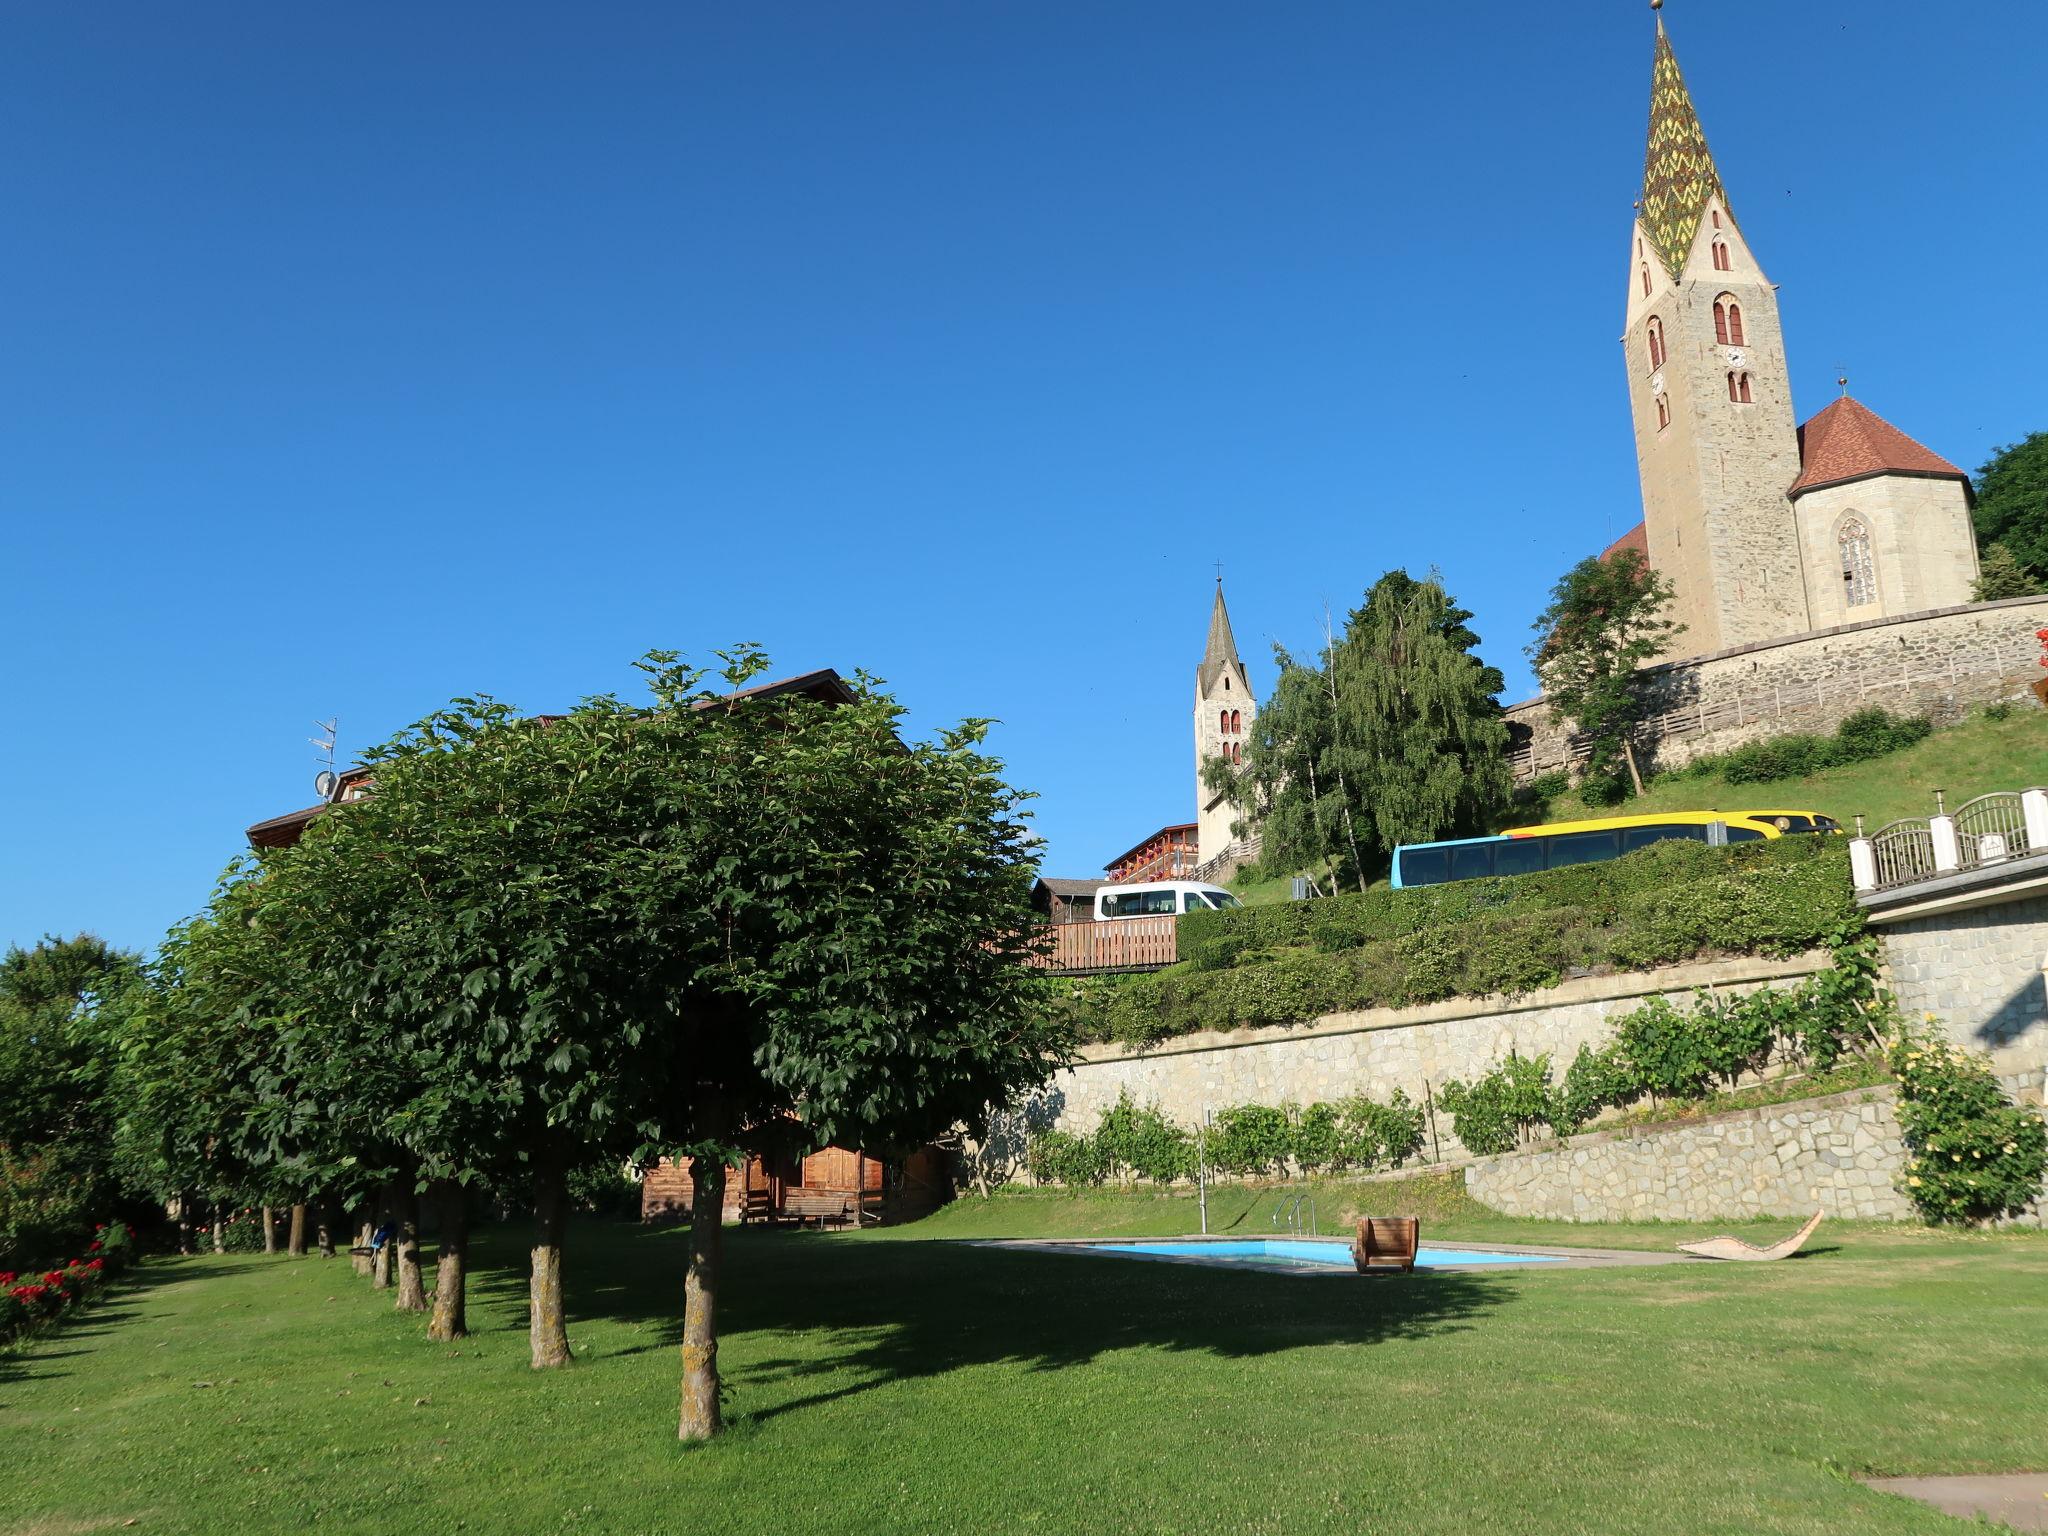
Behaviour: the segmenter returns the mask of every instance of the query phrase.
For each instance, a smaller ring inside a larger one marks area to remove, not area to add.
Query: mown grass
[[[674,1441],[682,1241],[676,1233],[591,1225],[573,1233],[570,1284],[576,1367],[540,1377],[526,1369],[519,1230],[484,1234],[470,1341],[438,1348],[338,1261],[203,1257],[151,1261],[104,1306],[0,1362],[0,1532],[227,1531],[982,1532],[1944,1532],[1943,1517],[1857,1486],[1852,1472],[2012,1471],[2042,1464],[2048,1413],[2037,1343],[2048,1334],[2048,1245],[2036,1235],[1961,1236],[1824,1227],[1812,1253],[1786,1265],[1427,1275],[1392,1281],[1287,1277],[991,1249],[937,1237],[1147,1228],[1173,1213],[1168,1203],[1107,1196],[964,1201],[919,1227],[859,1235],[733,1234],[723,1352],[736,1428],[720,1444],[685,1452]],[[1609,1246],[1696,1235],[1690,1230],[1550,1228],[1548,1234]],[[1476,1214],[1462,1228],[1446,1208],[1444,1227],[1502,1236]],[[1267,1191],[1228,1194],[1253,1215]]]
[[[1553,801],[1542,819],[1556,821],[1588,815],[1646,814],[1683,809],[1814,809],[1852,827],[1855,815],[1862,814],[1870,832],[1890,821],[1933,814],[1935,788],[1944,789],[1950,810],[1977,794],[2048,784],[2048,717],[2031,700],[2015,703],[2005,720],[1993,720],[1979,714],[1900,752],[1802,777],[1761,784],[1728,785],[1718,773],[1660,775],[1648,782],[1646,795],[1605,810],[1586,808],[1573,793]]]

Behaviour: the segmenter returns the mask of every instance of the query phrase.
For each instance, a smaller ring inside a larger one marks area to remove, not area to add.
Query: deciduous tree
[[[1587,778],[1610,780],[1624,769],[1638,796],[1643,788],[1634,748],[1635,733],[1651,704],[1638,679],[1639,668],[1663,651],[1684,628],[1664,615],[1673,595],[1668,581],[1650,567],[1637,550],[1622,550],[1606,557],[1590,557],[1570,569],[1554,587],[1550,604],[1534,623],[1537,637],[1528,650],[1551,706],[1591,742]]]

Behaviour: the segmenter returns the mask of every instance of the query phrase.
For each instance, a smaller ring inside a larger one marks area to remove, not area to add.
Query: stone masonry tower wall
[[[1195,790],[1197,813],[1198,863],[1205,863],[1223,854],[1232,844],[1232,825],[1242,812],[1227,796],[1212,792],[1205,783],[1205,769],[1213,760],[1238,759],[1257,711],[1251,688],[1236,649],[1220,581],[1216,590],[1204,657],[1197,669],[1193,723]]]
[[[1800,455],[1775,291],[1741,235],[1661,21],[1655,47],[1649,141],[1643,195],[1632,239],[1625,347],[1650,563],[1672,581],[1676,595],[1672,615],[1687,627],[1673,642],[1672,655],[1693,655],[1807,631],[1811,627],[1802,552],[1787,491],[1800,474]]]

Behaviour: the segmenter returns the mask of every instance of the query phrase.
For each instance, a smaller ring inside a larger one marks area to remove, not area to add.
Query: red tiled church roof
[[[1647,562],[1649,558],[1646,523],[1640,522],[1601,551],[1600,559],[1605,560],[1625,550],[1634,550]]]
[[[1891,473],[1967,480],[1965,473],[1846,395],[1821,410],[1798,430],[1802,470],[1788,493],[1795,498],[1805,492],[1874,475]]]

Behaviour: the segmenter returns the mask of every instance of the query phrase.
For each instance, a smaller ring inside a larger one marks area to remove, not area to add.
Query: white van
[[[1177,915],[1184,912],[1238,907],[1242,904],[1233,893],[1217,885],[1186,881],[1164,881],[1110,885],[1100,888],[1095,894],[1094,917],[1097,922],[1137,917]]]

